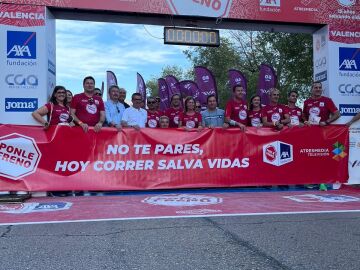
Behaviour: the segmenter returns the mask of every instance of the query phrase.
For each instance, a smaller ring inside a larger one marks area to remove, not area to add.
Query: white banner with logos
[[[50,56],[55,54],[55,49],[50,50],[49,48],[55,48],[55,23],[49,12],[43,7],[14,5],[3,4],[3,8],[7,15],[8,20],[0,21],[0,38],[3,42],[0,43],[0,70],[5,71],[0,73],[0,102],[1,104],[0,123],[7,124],[35,125],[36,123],[31,116],[32,112],[47,102],[49,98],[49,88],[55,86],[55,57]]]
[[[318,81],[322,82],[325,96],[332,98],[336,106],[339,108],[341,115],[340,119],[335,122],[339,124],[344,124],[351,120],[353,116],[360,112],[360,44],[347,44],[333,41],[329,41],[329,27],[325,26],[313,35],[314,48],[313,49],[314,55],[314,79]],[[360,123],[354,123],[350,130],[349,168],[349,184],[360,184]]]

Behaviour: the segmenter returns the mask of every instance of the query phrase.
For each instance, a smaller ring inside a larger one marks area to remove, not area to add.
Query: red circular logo
[[[271,146],[267,146],[265,150],[265,155],[267,159],[271,162],[273,162],[276,158],[276,154],[277,154],[276,150],[274,146],[270,145]]]

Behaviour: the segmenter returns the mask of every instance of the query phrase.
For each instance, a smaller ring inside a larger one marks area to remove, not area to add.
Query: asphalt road
[[[1,270],[47,269],[76,269],[80,270],[105,269],[154,269],[158,270],[179,269],[222,269],[226,270],[239,269],[314,269],[360,270],[360,213],[330,213],[328,214],[304,214],[260,216],[216,217],[166,219],[117,221],[74,223],[0,226]]]

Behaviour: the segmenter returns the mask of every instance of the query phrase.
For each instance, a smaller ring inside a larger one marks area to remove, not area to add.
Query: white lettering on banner
[[[348,37],[355,38],[353,37],[360,38],[360,32],[354,31],[339,31],[334,30],[330,31],[331,35],[335,37]]]
[[[193,0],[189,1],[179,0],[167,0],[170,8],[173,14],[184,15],[195,15],[211,17],[227,17],[233,0]]]
[[[202,151],[199,144],[193,144],[195,145],[190,144],[180,145],[182,144],[170,145],[166,145],[158,144],[155,146],[155,150],[154,153],[157,154],[175,154],[173,155],[180,154],[202,154]]]
[[[87,169],[86,168],[90,163],[90,161],[85,161],[87,162],[81,161],[61,161],[57,161],[55,168],[55,171],[60,171],[64,172],[66,171],[75,172],[79,170],[81,167],[81,171],[83,172]]]
[[[203,168],[203,166],[202,161],[198,159],[196,160],[189,160],[186,159],[182,160],[160,160],[158,163],[158,170],[168,170],[172,169],[175,170],[192,169]]]
[[[241,159],[237,158],[233,160],[233,161],[229,159],[208,159],[208,164],[210,169],[217,168],[245,168],[249,167],[249,158],[244,158],[240,160]]]
[[[11,19],[21,19],[40,20],[45,20],[45,17],[43,13],[35,13],[29,12],[31,13],[21,12],[2,12],[4,11],[0,12],[0,18]]]
[[[113,154],[114,155],[119,154],[124,155],[129,153],[129,146],[127,145],[108,145],[107,150],[107,155]]]

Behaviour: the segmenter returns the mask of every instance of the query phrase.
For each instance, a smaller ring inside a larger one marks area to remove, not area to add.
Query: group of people
[[[112,127],[119,131],[124,128],[133,128],[137,130],[144,128],[182,128],[189,130],[220,127],[224,128],[237,127],[243,131],[249,126],[256,127],[271,127],[279,131],[285,126],[291,127],[295,126],[314,125],[326,126],[340,118],[340,113],[332,100],[322,95],[323,90],[321,82],[312,82],[311,97],[305,101],[303,110],[296,106],[298,95],[297,91],[289,91],[288,96],[288,104],[279,104],[280,91],[275,88],[270,89],[270,104],[263,106],[259,95],[252,96],[248,105],[244,100],[245,91],[241,85],[233,86],[233,97],[226,105],[225,110],[219,109],[216,96],[208,95],[206,109],[202,110],[201,104],[192,97],[186,97],[182,105],[182,95],[176,94],[171,97],[171,106],[163,112],[160,109],[160,101],[158,97],[148,97],[145,103],[140,93],[134,93],[131,98],[132,107],[125,102],[126,90],[115,85],[109,87],[109,100],[103,102],[101,89],[95,88],[95,79],[90,76],[84,78],[83,83],[84,92],[73,96],[71,92],[62,86],[55,87],[49,102],[32,113],[33,117],[46,129],[52,125],[79,125],[86,133],[92,126],[95,132],[99,132],[103,126]],[[352,123],[358,119],[354,117],[348,124]]]

